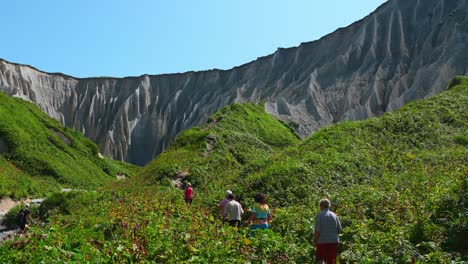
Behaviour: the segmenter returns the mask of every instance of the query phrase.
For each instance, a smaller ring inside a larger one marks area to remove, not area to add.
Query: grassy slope
[[[235,104],[220,111],[204,126],[187,130],[180,134],[168,150],[147,166],[133,182],[120,183],[99,194],[64,194],[53,199],[43,207],[51,213],[52,227],[32,229],[32,237],[40,238],[0,247],[0,258],[9,261],[48,260],[139,261],[213,263],[230,261],[234,263],[257,262],[267,259],[275,263],[310,262],[315,251],[310,244],[317,201],[324,196],[329,197],[345,228],[342,238],[341,259],[347,263],[404,263],[414,261],[422,263],[448,263],[452,260],[468,260],[466,238],[468,234],[468,201],[467,162],[468,78],[456,78],[450,90],[428,99],[411,103],[399,111],[361,122],[346,122],[325,128],[301,142],[282,124],[265,114],[261,106]],[[248,207],[253,193],[261,190],[267,194],[275,215],[271,231],[256,237],[247,237],[248,229],[238,231],[220,226],[216,205],[226,189],[232,189]],[[193,207],[187,208],[182,201],[182,191],[158,185],[170,185],[170,180],[188,172],[187,180],[193,181],[196,195]],[[213,150],[207,151],[207,144],[216,140]],[[37,249],[48,248],[47,252]]]
[[[8,147],[8,152],[0,155],[0,197],[8,196],[18,198],[34,195],[41,196],[59,188],[59,186],[83,189],[91,189],[113,180],[117,171],[123,171],[130,175],[136,173],[136,167],[125,163],[99,158],[97,146],[78,132],[60,126],[58,122],[48,117],[32,104],[23,100],[9,97],[0,92],[0,138]]]
[[[170,185],[170,181],[166,180],[176,178],[178,174],[185,172],[189,174],[184,181],[191,181],[200,191],[213,192],[220,195],[224,192],[220,187],[241,190],[246,176],[258,167],[263,167],[268,162],[270,157],[284,148],[298,143],[299,139],[290,129],[265,112],[262,105],[250,104],[233,104],[222,109],[210,118],[207,124],[202,127],[196,127],[183,131],[165,152],[144,168],[141,176],[147,181],[161,180],[163,184]],[[208,141],[215,142],[213,150],[209,150]],[[212,204],[215,200],[204,201]]]

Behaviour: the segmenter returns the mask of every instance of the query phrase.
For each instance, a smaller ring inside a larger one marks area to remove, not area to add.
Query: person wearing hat
[[[25,204],[24,208],[20,210],[17,216],[18,224],[21,231],[24,231],[28,226],[28,217],[30,213],[29,204]]]
[[[185,200],[188,205],[192,205],[191,204],[193,200],[193,188],[190,186],[192,186],[190,182],[189,181],[186,185],[185,191],[184,192],[184,196]]]
[[[227,203],[229,203],[230,200],[228,198],[229,195],[233,194],[231,190],[227,190],[226,193],[225,197],[224,199],[220,201],[219,206],[221,219],[224,220],[223,216],[224,210],[225,207]]]
[[[235,227],[240,227],[241,219],[241,217],[244,212],[244,211],[240,203],[235,200],[235,196],[232,193],[227,196],[227,198],[229,201],[225,206],[223,214],[223,218],[227,219],[229,222],[230,226]]]

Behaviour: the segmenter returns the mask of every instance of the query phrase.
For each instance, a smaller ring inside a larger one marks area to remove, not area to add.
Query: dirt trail
[[[5,198],[0,200],[0,245],[1,245],[3,241],[9,240],[13,239],[17,231],[15,230],[8,230],[6,226],[2,226],[2,222],[5,216],[8,212],[10,210],[16,205],[25,201],[15,201],[10,198]],[[25,202],[29,202],[26,199]]]
[[[10,198],[5,198],[0,200],[0,215],[5,214],[19,202],[17,202],[14,201]]]
[[[182,189],[183,188],[183,184],[182,182],[185,177],[189,175],[189,172],[185,171],[183,171],[178,173],[176,178],[172,180],[172,182],[176,188]]]
[[[7,198],[1,199],[0,202],[0,232],[7,230],[5,226],[2,226],[2,222],[6,214],[14,207],[18,204],[25,203],[32,203],[30,202],[34,200],[28,199],[27,199],[19,201],[15,201],[8,197]]]
[[[188,171],[181,171],[180,173],[179,171],[175,179],[172,180],[173,185],[177,188],[182,189],[184,188],[182,180],[190,174]],[[206,146],[206,150],[203,155],[204,157],[208,157],[208,156],[214,149],[216,145],[216,138],[212,137],[208,137],[210,138],[207,138]]]
[[[204,153],[203,154],[204,157],[208,157],[210,154],[215,148],[217,140],[213,137],[209,137],[208,139],[207,137],[206,148],[206,149]]]
[[[15,201],[8,197],[6,198],[0,199],[0,246],[1,246],[3,242],[9,240],[14,239],[14,238],[18,233],[18,229],[8,229],[8,227],[2,225],[3,219],[4,219],[6,214],[14,207],[19,204],[24,203],[28,203],[32,205],[30,206],[37,206],[41,204],[44,200],[43,198],[37,199],[26,199],[18,201]],[[61,191],[64,192],[64,190]]]
[[[12,240],[17,234],[17,230],[7,230],[9,231],[0,232],[0,247],[4,241]]]

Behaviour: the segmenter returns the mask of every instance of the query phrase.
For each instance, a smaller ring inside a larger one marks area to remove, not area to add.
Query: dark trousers
[[[316,260],[317,262],[324,261],[328,264],[334,264],[336,263],[337,249],[338,243],[326,243],[322,244],[317,244],[316,253],[315,252]]]
[[[19,226],[20,230],[25,230],[25,228],[28,223],[28,222],[27,218],[24,217],[20,219]]]
[[[233,227],[240,227],[240,220],[229,220],[229,225]]]

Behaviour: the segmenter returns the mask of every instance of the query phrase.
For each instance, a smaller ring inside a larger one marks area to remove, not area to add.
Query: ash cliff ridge
[[[20,97],[36,103],[42,110],[65,125],[82,132],[99,145],[101,152],[114,158],[141,165],[145,164],[165,149],[171,140],[182,130],[206,122],[209,116],[224,106],[234,102],[265,101],[266,111],[278,118],[293,125],[299,135],[306,136],[324,126],[345,120],[359,120],[379,115],[399,108],[413,100],[427,97],[444,90],[448,81],[454,76],[468,74],[468,0],[390,0],[365,18],[314,41],[304,43],[294,48],[280,48],[273,54],[228,70],[213,70],[120,78],[104,77],[77,78],[59,73],[46,73],[29,66],[0,60],[0,90],[12,96]]]

